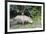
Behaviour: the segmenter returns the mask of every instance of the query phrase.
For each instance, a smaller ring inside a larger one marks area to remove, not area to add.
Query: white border
[[[10,2],[8,2],[7,5],[7,17],[8,15],[7,20],[7,25],[8,23],[7,28],[7,32],[12,32],[23,31],[30,31],[39,30],[43,30],[43,4],[38,4],[26,3],[18,3],[14,2],[16,3]],[[42,18],[41,23],[42,24],[41,28],[34,28],[22,29],[10,29],[9,25],[10,27],[9,21],[10,23],[10,18],[8,17],[10,17],[9,13],[10,9],[10,5],[26,5],[37,6],[41,6],[41,17],[42,15],[41,20]]]

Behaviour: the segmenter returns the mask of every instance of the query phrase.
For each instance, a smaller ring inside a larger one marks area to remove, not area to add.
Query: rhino
[[[16,18],[15,16],[13,20],[11,20],[12,24],[15,24],[20,23],[21,24],[32,23],[33,21],[31,17],[24,15],[17,15]]]

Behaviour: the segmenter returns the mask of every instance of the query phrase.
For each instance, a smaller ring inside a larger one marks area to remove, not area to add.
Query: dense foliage
[[[10,16],[11,18],[16,16],[17,15],[21,15],[23,11],[24,15],[35,17],[36,16],[41,16],[41,6],[32,6],[20,5],[10,5]]]

